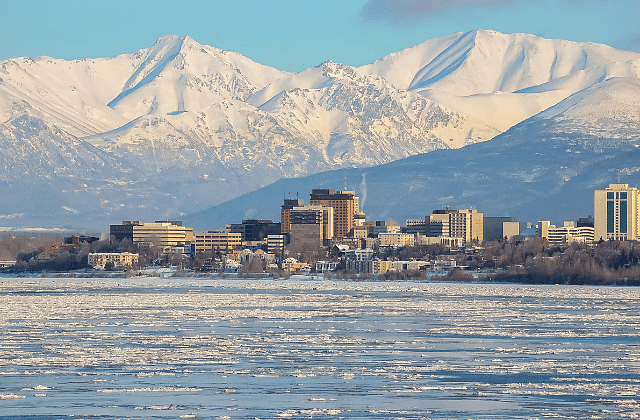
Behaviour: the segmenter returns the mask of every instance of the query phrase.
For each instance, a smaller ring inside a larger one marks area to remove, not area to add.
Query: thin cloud
[[[516,0],[369,0],[364,6],[361,12],[361,16],[367,21],[384,21],[392,23],[399,23],[416,22],[424,17],[435,14],[454,7],[488,7],[508,3],[512,3]]]

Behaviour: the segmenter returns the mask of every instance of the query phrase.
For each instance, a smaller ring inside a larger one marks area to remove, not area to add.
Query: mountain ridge
[[[90,225],[104,219],[180,217],[206,209],[285,178],[302,177],[325,171],[368,168],[440,150],[435,156],[466,154],[454,151],[537,124],[536,134],[552,121],[564,120],[563,130],[583,135],[590,142],[614,142],[636,136],[637,82],[640,76],[640,54],[616,50],[605,45],[546,39],[527,34],[501,34],[495,31],[480,30],[446,35],[388,55],[366,66],[354,67],[330,61],[294,74],[259,64],[240,54],[200,44],[188,36],[166,35],[150,47],[111,58],[65,61],[48,57],[11,59],[0,61],[0,145],[5,149],[0,179],[23,180],[20,190],[6,183],[1,192],[17,199],[0,207],[0,219],[13,223],[82,223]],[[40,186],[58,194],[44,219],[38,215],[39,206],[17,205],[28,192],[28,185]],[[73,144],[80,154],[65,154],[65,169],[76,164],[96,177],[88,184],[79,171],[66,172],[52,169],[63,144]],[[18,151],[15,147],[16,138],[33,142],[33,157]],[[601,108],[595,105],[609,97],[618,97]],[[22,121],[22,129],[11,122]],[[31,133],[28,140],[19,132]]]

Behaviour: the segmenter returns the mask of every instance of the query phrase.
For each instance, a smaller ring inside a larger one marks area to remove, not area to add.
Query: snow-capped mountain
[[[563,121],[563,127],[573,126],[573,135],[585,134],[586,143],[595,141],[592,133],[599,132],[600,144],[636,135],[637,110],[630,105],[624,110],[617,105],[635,102],[633,86],[640,76],[640,54],[616,50],[604,45],[544,39],[526,34],[505,35],[492,31],[472,31],[432,39],[359,68],[330,62],[293,74],[259,64],[239,54],[199,44],[189,37],[165,36],[149,48],[111,58],[68,61],[46,57],[13,59],[0,62],[0,140],[2,149],[0,194],[10,198],[0,205],[0,219],[14,225],[41,222],[95,225],[106,220],[171,218],[202,210],[279,180],[339,169],[370,167],[436,151],[434,157],[466,156],[465,147],[489,140],[512,127],[548,126],[550,121]],[[613,96],[614,107],[604,105]]]
[[[440,150],[411,157],[374,167],[337,170],[295,179],[285,179],[207,210],[190,215],[184,220],[191,225],[200,226],[220,221],[257,217],[278,219],[284,193],[296,193],[308,203],[312,188],[341,188],[345,183],[361,197],[361,208],[366,212],[368,220],[399,220],[422,218],[434,210],[449,206],[453,208],[476,208],[487,216],[516,216],[521,223],[548,220],[557,223],[593,215],[593,190],[607,187],[609,183],[628,183],[632,186],[640,186],[640,79],[613,78],[575,94],[544,112],[528,119],[489,141],[454,150]]]

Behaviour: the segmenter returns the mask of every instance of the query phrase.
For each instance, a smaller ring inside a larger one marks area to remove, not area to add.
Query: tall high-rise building
[[[289,249],[301,251],[320,250],[318,249],[327,243],[325,242],[333,237],[333,208],[316,205],[308,205],[291,209],[290,216],[290,227],[289,234],[290,240]]]
[[[334,210],[334,235],[337,237],[344,237],[352,233],[354,226],[354,216],[359,209],[359,198],[355,197],[355,191],[337,191],[330,189],[313,189],[311,194],[310,205],[320,205],[326,207],[332,207]]]
[[[318,225],[320,232],[320,243],[321,245],[328,240],[333,238],[334,234],[334,208],[317,205],[306,205],[308,206],[294,207],[290,213],[290,229],[291,241],[294,242],[294,232],[297,228],[299,233],[305,229],[308,230],[310,229],[308,225]],[[297,239],[300,240],[300,234]]]
[[[290,214],[292,209],[296,207],[300,207],[304,206],[304,199],[284,199],[284,203],[281,207],[281,233],[284,234],[288,233],[290,230]]]
[[[594,191],[594,222],[595,240],[636,240],[640,235],[639,204],[640,196],[638,189],[627,184],[609,184],[609,187],[605,189],[599,189]]]

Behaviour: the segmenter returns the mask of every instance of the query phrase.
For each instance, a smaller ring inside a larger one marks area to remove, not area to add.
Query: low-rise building
[[[88,265],[89,265],[95,268],[104,269],[109,263],[113,268],[120,269],[124,269],[132,266],[138,263],[139,254],[135,253],[123,252],[125,253],[88,253]]]
[[[379,233],[378,238],[380,241],[380,246],[413,246],[415,242],[415,237],[413,234],[403,233],[388,233]]]
[[[566,245],[570,243],[585,243],[589,244],[594,242],[595,232],[593,227],[584,226],[580,227],[576,227],[574,222],[565,222],[563,227],[558,227],[551,225],[548,230],[548,238],[549,245],[555,246]]]
[[[285,237],[284,233],[279,235],[268,235],[267,240],[267,250],[271,253],[276,252],[280,253],[284,250],[285,244]]]
[[[144,223],[140,221],[123,221],[121,225],[110,225],[110,235],[114,237],[118,240],[129,239],[136,245],[143,246],[176,247],[193,241],[193,228],[189,227],[183,226],[181,221],[158,221],[151,223]]]
[[[335,271],[337,266],[337,262],[317,261],[315,267],[316,274],[317,273],[323,273]]]
[[[306,263],[298,262],[298,260],[292,257],[290,257],[283,260],[282,267],[284,271],[293,272],[299,272],[303,267],[307,267],[309,265]]]
[[[427,235],[427,225],[425,219],[406,219],[406,226],[403,231],[406,233],[417,235],[415,234]]]
[[[210,252],[214,252],[218,251],[223,253],[238,249],[242,246],[241,233],[234,233],[223,231],[209,231],[205,233],[195,233],[195,253]]]

